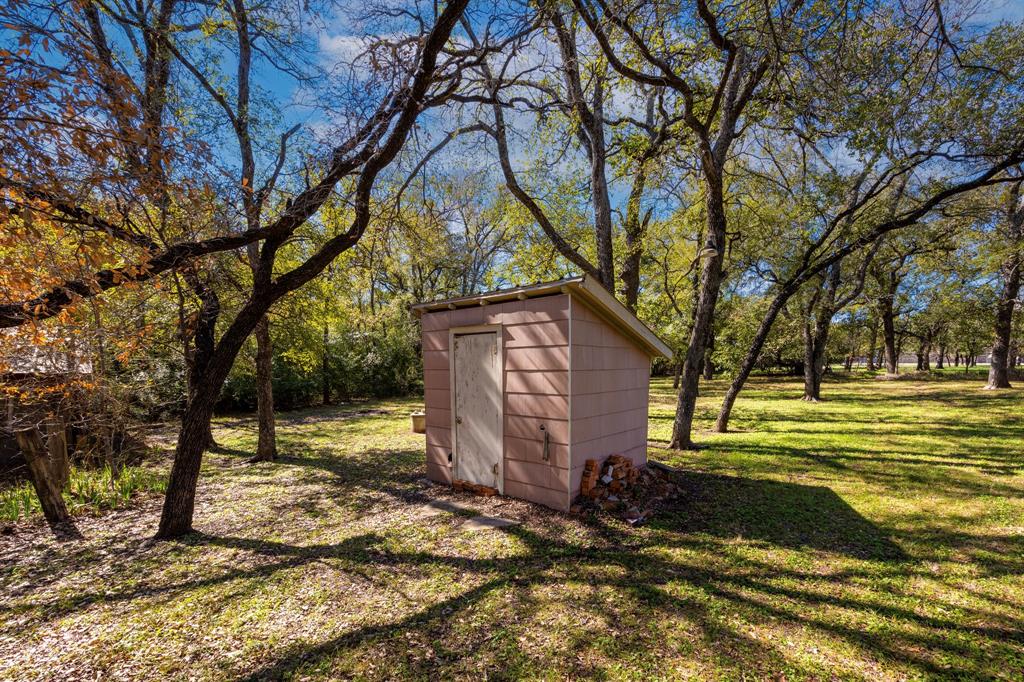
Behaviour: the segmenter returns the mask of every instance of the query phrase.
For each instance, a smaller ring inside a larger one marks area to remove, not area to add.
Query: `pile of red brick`
[[[634,466],[632,460],[621,455],[610,455],[601,466],[596,459],[590,459],[586,460],[581,486],[581,496],[596,500],[605,500],[612,498],[613,503],[629,487],[638,481],[640,474],[640,469]]]
[[[451,484],[456,491],[463,491],[472,493],[486,497],[497,495],[498,491],[496,488],[473,483],[465,480],[458,479],[454,479]]]
[[[619,455],[612,455],[602,463],[587,459],[581,484],[581,493],[569,510],[574,513],[610,512],[635,525],[646,522],[659,508],[675,504],[682,492],[674,470],[663,465],[636,467],[629,458]]]

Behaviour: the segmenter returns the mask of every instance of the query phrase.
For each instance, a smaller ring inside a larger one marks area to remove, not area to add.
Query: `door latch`
[[[546,428],[546,426],[542,424],[539,429],[543,432],[543,445],[542,458],[545,462],[550,460],[550,435]]]

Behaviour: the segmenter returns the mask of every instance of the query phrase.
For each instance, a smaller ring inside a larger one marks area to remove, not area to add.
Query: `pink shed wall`
[[[650,356],[578,300],[564,294],[425,313],[421,316],[426,414],[426,453],[427,475],[434,480],[450,484],[453,475],[447,454],[452,451],[449,336],[451,327],[502,324],[504,401],[504,494],[564,510],[578,494],[585,460],[618,453],[631,457],[636,464],[646,464],[647,414],[650,365]],[[550,461],[543,461],[543,423],[550,434]]]
[[[567,509],[570,465],[568,416],[569,368],[569,296],[565,294],[426,313],[421,316],[427,433],[426,440],[427,475],[434,480],[450,483],[453,475],[447,454],[452,451],[449,330],[454,327],[502,324],[504,399],[504,493],[560,509]],[[550,461],[543,461],[543,433],[539,427],[545,425],[550,435]]]
[[[571,499],[579,494],[583,468],[587,459],[602,459],[612,454],[624,454],[638,464],[646,464],[646,454],[650,360],[647,354],[579,301],[574,299],[571,309],[571,419],[572,423],[570,483]]]

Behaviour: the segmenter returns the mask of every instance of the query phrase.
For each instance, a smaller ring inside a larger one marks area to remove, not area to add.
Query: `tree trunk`
[[[64,490],[70,477],[70,463],[68,455],[67,427],[59,417],[52,417],[45,420],[47,459],[52,479],[59,490]]]
[[[256,455],[250,461],[272,461],[277,458],[274,409],[272,385],[272,344],[269,328],[269,319],[265,314],[256,325],[255,334],[257,345],[256,366],[257,382],[256,380],[258,411],[258,442]]]
[[[991,354],[989,376],[985,388],[991,390],[1011,387],[1009,379],[1009,358],[1014,307],[1020,292],[1021,278],[1021,259],[1015,255],[1003,266],[1004,275],[1001,294],[996,306],[994,340]]]
[[[882,325],[884,349],[886,369],[889,374],[898,374],[898,360],[899,354],[897,346],[897,337],[895,329],[895,315],[893,309],[892,299],[888,297],[881,299],[880,307],[880,314]]]
[[[68,465],[66,455],[61,458],[52,457],[52,450],[58,449],[56,445],[44,442],[37,427],[14,432],[15,437],[27,463],[31,480],[36,492],[45,518],[54,534],[61,538],[80,538],[81,534],[72,522],[71,516],[61,495],[68,476]]]
[[[233,364],[246,339],[253,331],[275,299],[257,300],[256,292],[239,312],[209,356],[199,357],[196,363],[197,373],[193,382],[194,391],[190,395],[182,420],[158,530],[155,537],[159,539],[170,539],[191,533],[199,473],[211,417],[222,387]]]
[[[946,346],[944,343],[940,343],[939,348],[936,364],[936,369],[940,370],[944,369]]]
[[[874,372],[877,369],[875,361],[878,326],[878,322],[876,319],[872,319],[870,324],[869,341],[869,345],[866,359],[867,365],[866,369],[870,372]]]
[[[213,386],[207,384],[201,392],[192,400],[183,417],[175,454],[164,502],[160,523],[156,537],[160,539],[179,537],[191,532],[197,486],[202,457],[205,447],[205,433],[213,412]],[[219,393],[220,384],[216,384]]]
[[[323,332],[323,340],[322,375],[322,400],[324,405],[331,405],[331,389],[329,369],[329,327],[325,321]]]
[[[214,289],[202,281],[194,270],[188,269],[182,273],[186,281],[200,300],[201,304],[195,323],[195,329],[190,331],[183,323],[182,334],[186,367],[186,381],[189,401],[199,389],[197,385],[198,378],[203,374],[206,365],[213,353],[215,342],[215,331],[220,312],[220,304],[219,297]],[[202,436],[205,451],[216,447],[210,423],[206,422]]]
[[[646,164],[641,161],[634,177],[633,183],[627,203],[625,220],[623,225],[624,229],[626,252],[623,256],[623,265],[620,276],[622,284],[621,290],[624,302],[628,309],[635,313],[638,301],[645,221],[641,217],[641,200],[646,184]]]
[[[682,360],[677,361],[674,375],[673,388],[674,390],[678,390],[680,386],[683,364]]]
[[[701,269],[693,325],[683,365],[680,388],[670,447],[677,449],[692,448],[694,444],[691,437],[693,420],[698,392],[698,386],[709,332],[712,327],[721,284],[722,265],[725,255],[726,218],[724,210],[723,186],[720,173],[706,171],[707,183],[707,197],[706,201],[708,233],[704,245],[703,265]]]
[[[790,289],[785,289],[778,294],[770,305],[760,325],[752,343],[741,363],[739,371],[728,389],[715,424],[714,430],[723,433],[727,431],[732,409],[738,396],[751,372],[769,335],[774,322],[797,287]]]
[[[715,340],[713,328],[709,328],[709,331],[703,366],[702,378],[709,381],[713,379],[715,371],[715,365],[713,357],[714,343]]]
[[[822,325],[819,323],[813,331],[806,325],[808,331],[805,335],[804,390],[803,400],[811,402],[818,402],[821,398],[820,392],[825,362],[825,348],[827,340],[827,325]],[[825,326],[824,330],[819,328]]]
[[[820,378],[818,372],[817,354],[810,324],[805,321],[802,330],[804,353],[803,373],[804,377],[804,389],[803,400],[816,403],[819,399]]]
[[[851,352],[846,355],[844,363],[844,367],[845,371],[849,372],[852,370],[855,358],[854,352]]]

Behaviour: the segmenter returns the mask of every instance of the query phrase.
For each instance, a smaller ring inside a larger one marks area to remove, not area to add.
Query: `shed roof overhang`
[[[624,334],[651,356],[668,358],[672,356],[672,349],[599,283],[584,275],[555,281],[492,291],[473,295],[417,304],[411,307],[412,312],[418,317],[425,313],[517,300],[523,300],[562,293],[576,297],[609,324]]]

